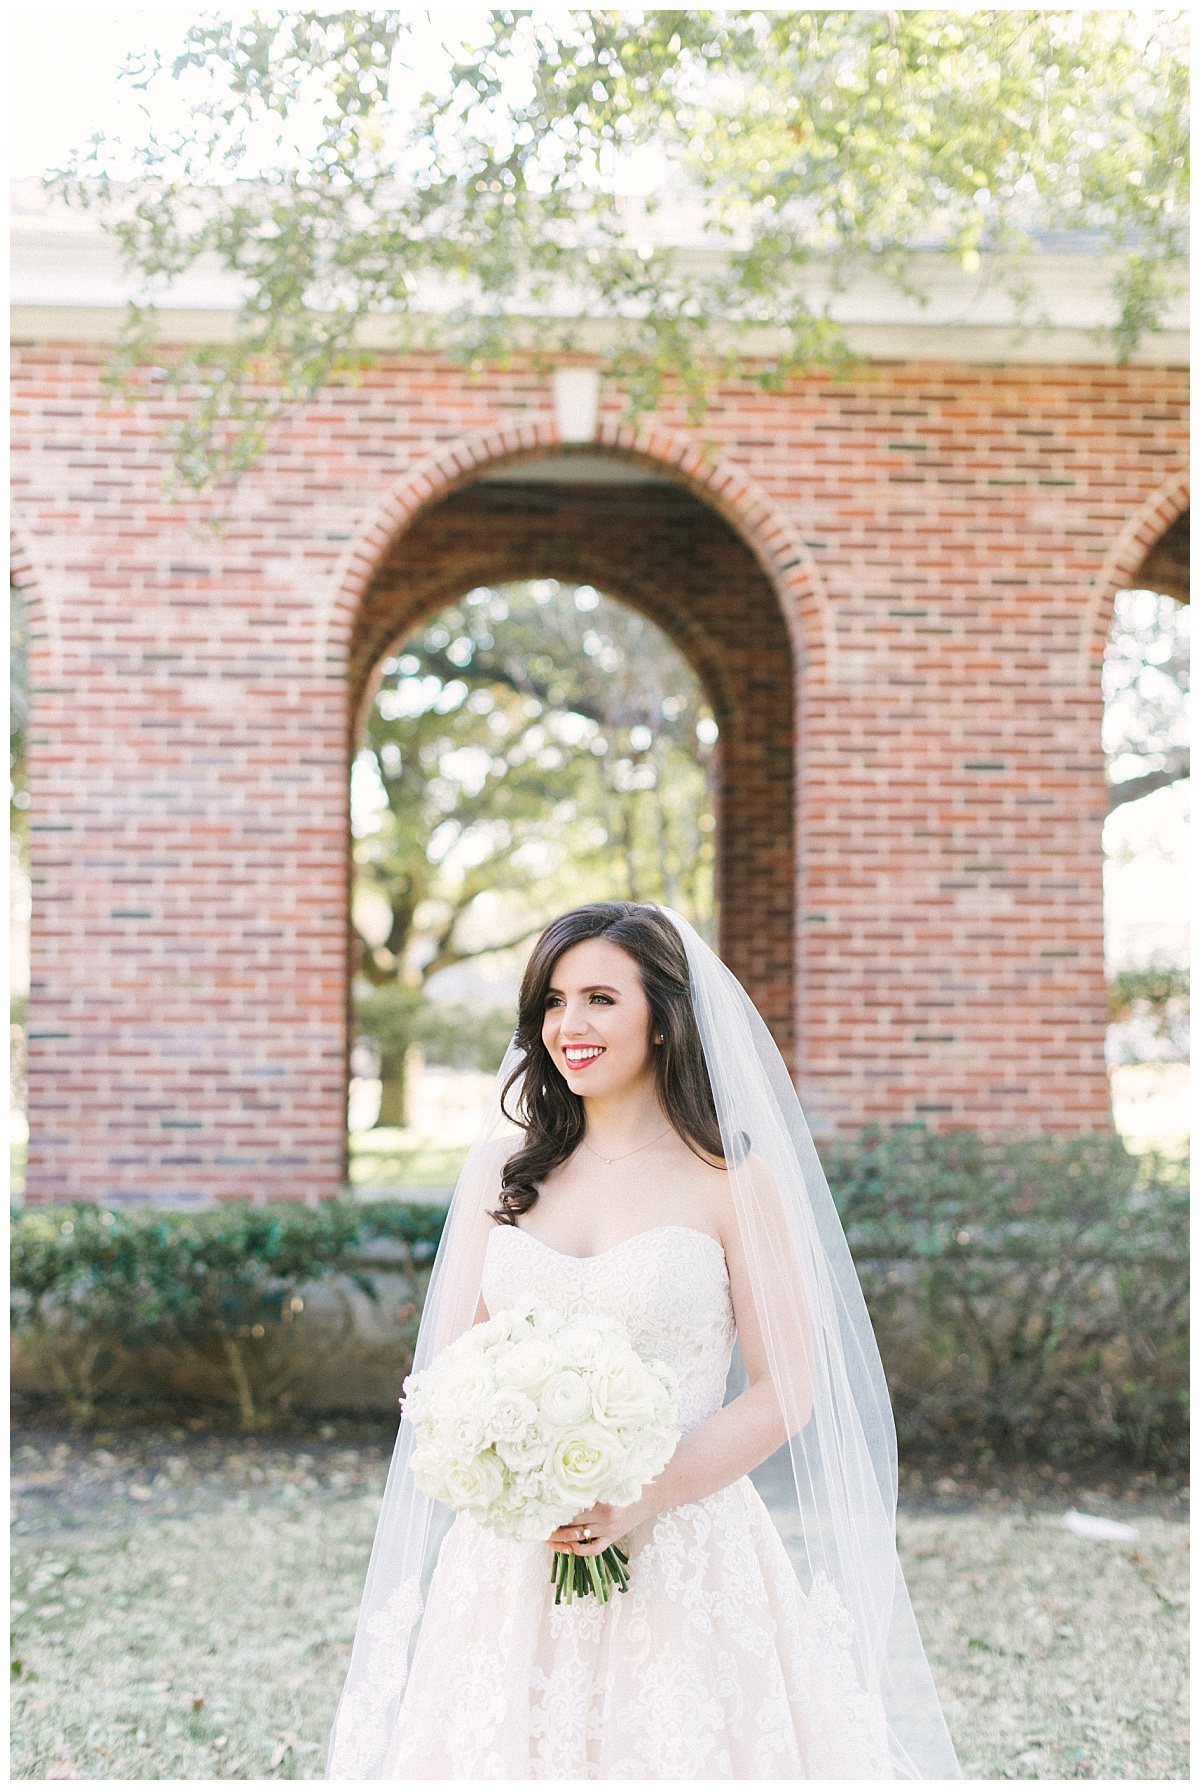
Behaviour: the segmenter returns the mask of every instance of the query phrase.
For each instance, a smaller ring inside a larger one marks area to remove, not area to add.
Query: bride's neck
[[[655,1084],[651,1082],[606,1098],[585,1098],[586,1135],[591,1145],[606,1155],[614,1155],[637,1146],[669,1127],[670,1122],[659,1100]]]

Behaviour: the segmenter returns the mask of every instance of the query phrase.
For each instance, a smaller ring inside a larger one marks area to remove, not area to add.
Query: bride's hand
[[[599,1503],[580,1513],[571,1522],[556,1529],[549,1538],[550,1545],[557,1551],[581,1555],[597,1555],[626,1536],[641,1523],[656,1513],[644,1495],[633,1504],[621,1506]]]

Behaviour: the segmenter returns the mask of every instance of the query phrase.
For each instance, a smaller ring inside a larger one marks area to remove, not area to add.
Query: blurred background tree
[[[1130,816],[1134,804],[1154,805],[1160,791],[1182,793],[1190,781],[1190,606],[1171,595],[1148,589],[1118,591],[1103,669],[1104,712],[1103,739],[1110,781],[1110,815]],[[1110,1061],[1119,1064],[1188,1062],[1190,1045],[1190,976],[1185,954],[1160,948],[1118,956],[1109,967]],[[1131,849],[1123,830],[1109,823],[1105,846],[1114,865],[1124,861]],[[1143,836],[1140,852],[1154,849],[1152,840]]]
[[[1110,810],[1190,777],[1189,720],[1190,672],[1190,607],[1172,597],[1148,589],[1118,591],[1103,670],[1105,709],[1102,734],[1110,780]]]
[[[920,296],[931,249],[956,258],[965,274],[1000,283],[1027,322],[1037,321],[1028,272],[1031,252],[1064,230],[1110,259],[1112,336],[1122,358],[1160,321],[1185,272],[1188,205],[1188,23],[1185,11],[491,11],[449,26],[425,14],[395,10],[242,14],[187,26],[177,57],[132,56],[125,77],[137,88],[174,78],[188,97],[191,124],[126,146],[100,136],[59,174],[56,189],[72,203],[94,208],[119,242],[141,294],[111,376],[137,393],[145,361],[158,362],[154,388],[185,394],[185,416],[173,427],[178,478],[197,489],[244,468],[261,450],[273,414],[360,359],[355,332],[367,316],[392,318],[398,346],[437,342],[471,362],[503,359],[521,347],[552,353],[577,347],[580,318],[606,320],[605,370],[625,384],[631,412],[652,407],[670,383],[700,412],[711,381],[734,370],[767,386],[845,355],[829,302],[855,272],[873,271]],[[246,294],[234,341],[175,356],[154,351],[154,297],[203,257],[238,274]]]
[[[432,1061],[495,1068],[515,1017],[510,1000],[491,1018],[479,1004],[430,1003],[423,991],[448,969],[509,953],[529,941],[556,912],[587,899],[661,900],[676,907],[709,934],[713,915],[714,814],[710,784],[717,727],[699,682],[675,647],[653,623],[591,588],[543,580],[475,590],[430,619],[383,668],[354,770],[354,910],[358,931],[359,1033],[373,1043],[383,1088],[378,1125],[404,1123],[406,1053],[416,1043]]]

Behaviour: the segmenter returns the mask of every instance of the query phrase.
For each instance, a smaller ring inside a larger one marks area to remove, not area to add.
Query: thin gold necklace
[[[669,1134],[673,1128],[669,1125],[665,1130],[642,1145],[632,1150],[613,1157],[604,1156],[587,1143],[586,1138],[582,1139],[583,1147],[599,1160],[610,1166],[649,1147]]]

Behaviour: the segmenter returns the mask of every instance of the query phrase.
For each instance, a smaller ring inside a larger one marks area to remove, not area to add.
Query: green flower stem
[[[603,1604],[610,1600],[614,1586],[623,1594],[628,1588],[628,1556],[616,1545],[607,1548],[598,1556],[583,1556],[552,1552],[550,1579],[555,1588],[555,1604],[574,1601],[574,1597],[593,1595]]]

